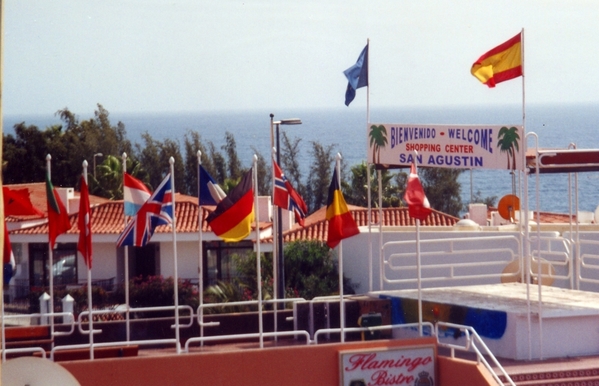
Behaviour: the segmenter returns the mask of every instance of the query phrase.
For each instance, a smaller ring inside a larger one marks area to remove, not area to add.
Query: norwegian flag
[[[304,226],[304,221],[307,211],[307,206],[302,198],[294,189],[283,173],[278,164],[273,160],[275,176],[275,181],[273,197],[274,205],[294,212],[296,221],[302,226]]]
[[[156,227],[160,225],[168,225],[173,223],[173,195],[171,181],[169,173],[150,197],[142,206],[137,213],[127,225],[117,240],[117,246],[132,246],[141,247],[146,245],[150,240]]]

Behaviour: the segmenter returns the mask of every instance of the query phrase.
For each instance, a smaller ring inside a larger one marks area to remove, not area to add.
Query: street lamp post
[[[93,174],[95,180],[96,178],[96,157],[101,157],[104,155],[101,153],[95,153],[93,156]]]
[[[278,280],[277,293],[277,299],[285,299],[285,286],[284,263],[283,245],[282,224],[282,211],[281,207],[277,207],[277,250],[278,254],[277,265]],[[279,125],[298,125],[302,123],[301,119],[297,118],[285,119],[277,121],[273,120],[275,114],[270,114],[271,122],[271,146],[272,148],[273,134],[273,127],[276,127],[276,160],[278,165],[280,166],[280,152],[279,129]],[[273,184],[274,182],[274,170],[273,172]]]

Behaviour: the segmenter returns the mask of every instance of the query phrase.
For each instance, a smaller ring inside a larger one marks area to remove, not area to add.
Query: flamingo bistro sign
[[[360,386],[395,385],[418,386],[435,386],[435,349],[431,346],[423,346],[384,350],[344,351],[339,352],[340,358],[341,386]]]
[[[402,124],[383,124],[369,123],[368,128],[368,162],[385,167],[406,167],[415,161],[419,166],[467,169],[495,169],[524,170],[522,158],[524,134],[522,126],[512,125],[424,125]]]

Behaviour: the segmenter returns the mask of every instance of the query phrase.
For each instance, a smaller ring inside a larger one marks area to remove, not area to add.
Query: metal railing
[[[514,386],[516,385],[495,357],[481,338],[472,327],[450,323],[442,322],[437,322],[435,326],[435,334],[437,338],[438,346],[449,348],[451,353],[451,357],[454,358],[456,350],[475,353],[477,358],[477,363],[481,363],[490,373],[498,385],[508,384]],[[439,333],[439,327],[459,329],[465,336],[466,345],[453,344],[442,342]],[[499,376],[504,376],[503,381]],[[500,374],[495,371],[496,368]],[[494,369],[491,363],[495,366]]]
[[[510,273],[504,273],[503,269],[510,263],[516,261],[521,254],[521,243],[519,237],[508,235],[506,236],[498,236],[420,240],[421,248],[420,256],[421,260],[422,282],[429,282],[445,280],[457,280],[498,278],[514,275]],[[417,283],[416,241],[412,240],[409,241],[394,241],[385,243],[382,249],[383,253],[384,277],[385,283],[396,284]],[[483,254],[485,259],[481,261]]]

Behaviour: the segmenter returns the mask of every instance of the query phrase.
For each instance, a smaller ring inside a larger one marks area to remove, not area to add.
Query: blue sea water
[[[157,113],[152,114],[112,113],[109,118],[114,125],[119,121],[125,124],[128,136],[132,142],[141,144],[141,134],[147,132],[156,140],[173,139],[183,145],[185,134],[190,130],[199,132],[203,141],[212,141],[218,148],[224,144],[225,132],[234,134],[240,159],[245,166],[249,166],[256,151],[268,159],[270,152],[271,135],[269,111],[218,111],[210,112]],[[332,146],[335,152],[339,152],[348,168],[365,161],[367,152],[366,110],[344,107],[336,109],[301,109],[275,112],[275,120],[298,117],[302,120],[302,125],[280,126],[281,137],[284,130],[291,139],[300,138],[300,162],[305,178],[309,163],[313,158],[310,153],[312,141],[317,141],[326,146]],[[527,105],[525,113],[526,133],[537,133],[539,148],[566,148],[573,143],[580,149],[599,149],[599,139],[597,127],[599,123],[599,105],[589,104],[570,105]],[[451,124],[507,124],[520,125],[523,121],[522,105],[503,106],[433,107],[395,108],[370,108],[370,123]],[[499,199],[506,194],[512,193],[512,178],[508,171],[488,170],[464,171],[459,180],[462,186],[462,202],[469,203],[472,194],[479,192],[482,197],[495,196]],[[546,174],[540,176],[540,210],[565,213],[569,211],[568,174]],[[595,211],[599,203],[599,173],[578,173],[579,189],[579,210]],[[43,128],[61,122],[56,116],[4,116],[4,127],[7,134],[13,133],[12,127],[20,121]],[[536,208],[536,179],[532,176],[529,180],[529,202],[531,209]],[[537,146],[529,136],[528,147]],[[92,116],[79,116],[80,120],[89,120]]]

